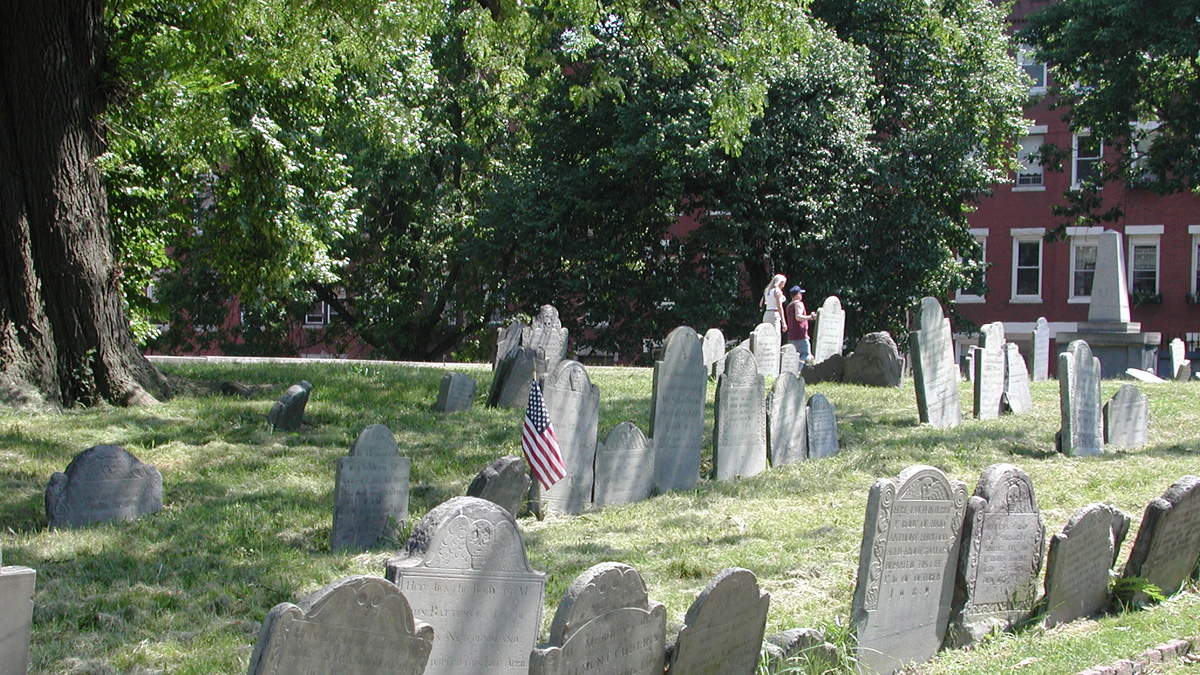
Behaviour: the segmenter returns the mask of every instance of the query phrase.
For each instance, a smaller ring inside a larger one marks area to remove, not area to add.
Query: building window
[[[1070,299],[1090,299],[1095,274],[1098,246],[1098,239],[1091,237],[1072,237]]]
[[[1043,233],[1038,229],[1036,236],[1031,236],[1034,231],[1014,230],[1012,300],[1020,302],[1037,302],[1041,300],[1042,240]]]
[[[306,327],[312,327],[323,326],[328,323],[328,307],[324,301],[316,301],[307,311],[304,318],[304,323]]]
[[[1026,187],[1043,187],[1043,179],[1044,169],[1038,156],[1040,148],[1044,141],[1044,135],[1028,135],[1021,139],[1018,157],[1020,165],[1017,176],[1016,184],[1017,188]]]
[[[1130,272],[1129,290],[1131,294],[1154,295],[1158,293],[1158,277],[1159,245],[1156,236],[1135,236],[1130,238],[1129,248]]]
[[[982,265],[986,263],[987,258],[986,251],[987,236],[988,230],[985,228],[981,229],[974,229],[971,231],[980,247],[974,260],[978,265]],[[983,295],[964,290],[959,290],[956,294],[956,302],[963,303],[981,303],[987,301]]]
[[[1029,84],[1029,93],[1034,94],[1046,93],[1046,79],[1047,75],[1046,64],[1035,60],[1032,50],[1028,47],[1022,46],[1018,51],[1018,63],[1020,68],[1026,76]]]
[[[1101,139],[1087,134],[1076,134],[1073,141],[1072,184],[1073,188],[1079,188],[1082,183],[1087,182],[1099,184],[1101,177],[1103,150],[1103,143]]]

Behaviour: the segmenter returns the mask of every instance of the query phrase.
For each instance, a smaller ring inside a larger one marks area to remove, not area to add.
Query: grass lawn
[[[520,412],[482,407],[491,376],[488,366],[452,366],[480,380],[476,408],[448,415],[430,413],[444,369],[381,364],[172,364],[168,370],[189,377],[280,385],[253,398],[182,397],[150,409],[101,408],[52,414],[0,410],[0,537],[4,563],[37,569],[31,672],[39,674],[244,674],[260,621],[275,603],[294,601],[341,577],[357,574],[379,575],[404,542],[390,542],[366,551],[330,553],[334,468],[362,428],[374,422],[389,425],[412,465],[409,527],[440,502],[462,493],[477,472],[501,454],[519,454]],[[722,567],[739,566],[753,570],[772,597],[767,632],[818,626],[844,641],[869,489],[877,478],[894,476],[913,463],[933,464],[973,490],[982,468],[1001,461],[1016,464],[1032,476],[1048,535],[1060,531],[1074,510],[1093,501],[1108,502],[1135,520],[1120,560],[1122,566],[1146,504],[1182,475],[1200,474],[1200,385],[1181,383],[1138,385],[1151,401],[1150,445],[1138,450],[1076,460],[1053,453],[1053,436],[1059,425],[1057,382],[1035,384],[1033,413],[944,430],[918,425],[911,380],[896,390],[825,384],[807,387],[828,397],[837,406],[842,453],[833,458],[794,464],[753,478],[722,483],[702,481],[699,488],[571,517],[520,518],[532,568],[548,573],[544,628],[568,585],[584,569],[607,560],[629,563],[643,575],[652,599],[667,605],[669,642],[695,596]],[[1200,595],[1193,586],[1159,607],[993,638],[972,651],[947,652],[918,670],[922,674],[981,673],[1062,674],[1136,655],[1171,638],[1200,635]],[[161,470],[164,480],[164,511],[141,521],[69,531],[47,531],[42,497],[49,477],[84,449],[100,443],[118,444]],[[649,369],[593,368],[589,372],[601,391],[600,435],[629,419],[648,431],[652,373]],[[271,433],[265,415],[283,389],[302,378],[314,384],[303,433]],[[710,468],[713,382],[709,385],[704,472]],[[1103,395],[1111,398],[1120,383],[1105,381]],[[970,384],[962,383],[962,398],[969,410]]]

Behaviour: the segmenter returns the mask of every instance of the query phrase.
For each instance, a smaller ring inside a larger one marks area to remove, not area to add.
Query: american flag
[[[521,439],[523,452],[534,476],[539,482],[543,489],[548,489],[565,476],[566,472],[561,453],[546,407],[540,384],[536,382],[531,384]]]

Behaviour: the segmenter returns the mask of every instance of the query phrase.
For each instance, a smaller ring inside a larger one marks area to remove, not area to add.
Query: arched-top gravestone
[[[564,360],[544,379],[543,386],[546,405],[555,433],[567,474],[547,490],[541,491],[541,501],[546,512],[578,514],[591,504],[594,479],[594,465],[598,434],[600,389],[592,383],[584,365],[572,360]]]
[[[1171,486],[1162,496],[1151,501],[1146,508],[1124,572],[1125,577],[1142,577],[1158,587],[1167,597],[1177,592],[1183,583],[1193,575],[1200,559],[1200,476],[1184,476]],[[1133,601],[1143,601],[1148,598],[1140,592]]]
[[[248,675],[297,675],[303,673],[337,673],[341,675],[422,675],[433,645],[434,631],[429,625],[416,621],[408,602],[396,586],[378,577],[356,576],[333,583],[307,597],[298,604],[282,603],[274,607],[263,622],[249,665]]]
[[[819,459],[835,456],[839,450],[839,443],[837,429],[836,410],[832,403],[822,393],[816,393],[809,399],[805,415],[806,431],[806,458],[811,459]]]
[[[1059,451],[1072,456],[1100,455],[1104,452],[1101,388],[1101,365],[1099,359],[1093,356],[1089,346],[1085,341],[1077,340],[1070,343],[1066,351],[1059,355],[1058,372],[1060,395],[1061,428],[1056,437],[1056,444]]]
[[[655,454],[655,485],[660,491],[690,489],[698,483],[707,391],[707,375],[704,367],[701,340],[691,327],[681,326],[673,330],[666,339],[661,360],[656,362],[654,368],[650,434]]]
[[[609,432],[604,442],[597,447],[595,468],[594,499],[595,505],[635,503],[650,497],[654,486],[654,455],[653,446],[634,422],[623,422]]]
[[[1095,614],[1109,604],[1110,571],[1114,564],[1129,526],[1129,518],[1119,510],[1106,504],[1094,503],[1076,510],[1062,531],[1051,538],[1047,555],[1044,587],[1045,625],[1050,627]]]
[[[268,421],[274,431],[296,431],[301,429],[304,411],[313,385],[306,381],[301,381],[300,383],[292,386],[279,398],[268,413]]]
[[[801,363],[798,352],[794,344],[788,343],[783,343],[780,348],[780,373],[799,373],[801,367]]]
[[[779,329],[773,323],[759,323],[750,336],[750,344],[756,363],[758,372],[764,376],[776,376],[780,371],[781,338]]]
[[[1130,449],[1140,447],[1148,442],[1149,405],[1147,396],[1143,394],[1133,384],[1122,384],[1114,396],[1103,406],[1104,432],[1104,444]]]
[[[756,669],[764,635],[770,595],[759,589],[755,575],[747,569],[728,568],[721,571],[698,596],[689,609],[671,654],[667,675],[753,675]]]
[[[415,617],[434,626],[434,644],[425,673],[429,675],[528,675],[529,656],[538,638],[545,587],[545,575],[529,568],[523,540],[511,513],[489,501],[471,497],[456,497],[434,508],[415,526],[402,555],[387,562],[386,575],[408,599]]]
[[[922,300],[915,322],[919,329],[910,334],[910,346],[914,383],[920,421],[939,427],[953,427],[959,424],[962,416],[958,387],[958,370],[954,361],[951,328],[939,302],[935,298],[927,297]]]
[[[746,349],[736,348],[726,358],[726,370],[718,380],[714,410],[715,417],[713,443],[714,476],[718,481],[756,475],[766,469],[766,423],[764,378],[757,369],[755,357]]]
[[[392,537],[407,519],[411,462],[410,458],[400,456],[395,436],[386,425],[374,424],[365,428],[351,447],[348,456],[339,458],[336,469],[331,550],[370,547],[382,539]]]
[[[50,529],[81,527],[100,522],[133,520],[145,515],[161,511],[163,505],[162,488],[162,476],[156,467],[142,462],[122,447],[114,445],[98,445],[82,452],[73,459],[64,472],[57,472],[52,475],[45,491],[45,506]]]
[[[571,584],[559,605],[551,626],[549,644],[534,651],[529,675],[565,675],[589,671],[633,675],[662,675],[665,663],[665,610],[662,604],[650,602],[641,576],[632,568],[621,563],[607,562],[595,566],[584,572]]]
[[[777,467],[805,459],[806,455],[806,410],[805,381],[794,373],[784,372],[775,380],[768,399],[768,430],[769,456],[771,465]]]
[[[529,494],[531,481],[525,460],[521,456],[509,455],[495,460],[479,473],[468,487],[466,495],[487,500],[499,505],[516,518]]]
[[[1035,382],[1047,381],[1048,379],[1050,329],[1048,321],[1043,317],[1038,317],[1032,332],[1032,368],[1031,379]]]
[[[980,340],[980,346],[989,349],[1002,349],[1006,342],[1005,328],[1002,322],[992,322],[981,326],[980,331],[981,335]]]
[[[562,326],[558,310],[552,305],[547,304],[540,307],[538,314],[532,318],[531,325],[522,329],[522,345],[540,350],[544,355],[546,372],[552,372],[559,362],[566,358],[568,343],[568,330]]]
[[[715,377],[724,371],[724,363],[726,351],[725,344],[725,336],[719,328],[710,328],[704,335],[702,341],[703,362],[709,376]]]
[[[820,362],[836,354],[842,354],[844,338],[845,314],[839,298],[830,295],[819,308],[816,329],[816,336],[813,348],[813,357],[815,362]]]

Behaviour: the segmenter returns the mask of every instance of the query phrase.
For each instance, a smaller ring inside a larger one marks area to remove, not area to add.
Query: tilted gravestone
[[[725,343],[725,337],[721,330],[716,328],[711,328],[704,334],[702,343],[703,361],[706,371],[710,377],[715,377],[724,371],[724,361],[726,352]]]
[[[417,619],[434,627],[434,645],[425,671],[426,675],[528,675],[529,657],[539,635],[546,576],[529,568],[523,540],[511,514],[492,502],[470,497],[456,497],[432,509],[413,529],[403,554],[387,562],[386,578],[397,585],[409,602]]]
[[[637,425],[632,422],[623,422],[609,432],[604,442],[597,447],[595,469],[594,502],[596,506],[631,503],[647,499],[651,496],[654,486],[654,448]]]
[[[715,419],[713,437],[713,472],[715,480],[728,480],[756,475],[766,469],[766,422],[764,377],[757,371],[755,356],[746,350],[736,347],[726,358],[726,370],[718,380],[714,409]]]
[[[665,343],[662,358],[654,367],[650,434],[655,456],[655,487],[661,491],[690,489],[698,483],[707,391],[707,376],[705,372],[700,339],[692,328],[682,326],[672,330]]]
[[[958,387],[958,370],[954,362],[952,337],[949,320],[945,317],[938,301],[930,296],[922,300],[916,319],[919,329],[910,334],[910,348],[914,383],[920,421],[939,427],[954,427],[960,423],[962,415]]]
[[[566,358],[568,343],[568,330],[562,326],[558,310],[551,305],[546,304],[541,307],[538,314],[532,318],[531,325],[522,329],[522,345],[540,350],[545,361],[544,372],[552,372],[559,362]]]
[[[507,354],[514,348],[521,346],[521,337],[523,333],[529,327],[522,321],[515,321],[506,327],[497,329],[497,344],[496,351],[493,362],[493,370],[497,369],[500,363]]]
[[[296,431],[301,429],[304,411],[310,395],[312,385],[306,380],[290,387],[273,405],[268,414],[268,421],[274,431]]]
[[[131,520],[160,511],[163,505],[162,490],[162,476],[156,467],[143,463],[119,445],[98,445],[82,452],[73,459],[64,472],[57,472],[52,475],[45,492],[45,505],[50,529],[81,527],[100,522]]]
[[[1006,343],[1004,347],[1004,366],[1005,370],[1002,405],[1003,409],[1014,414],[1026,414],[1032,410],[1032,400],[1029,375],[1024,359],[1020,353],[1018,345],[1014,343]]]
[[[499,505],[515,517],[519,514],[529,493],[531,479],[526,468],[526,462],[522,457],[510,455],[497,459],[479,473],[467,488],[466,496],[481,498]]]
[[[831,457],[837,454],[839,450],[839,444],[837,432],[836,411],[833,405],[823,394],[818,393],[809,398],[805,416],[806,430],[806,456],[810,459],[817,459]]]
[[[528,347],[518,347],[511,350],[501,361],[494,372],[493,379],[487,402],[488,407],[518,408],[523,410],[527,404],[530,386],[535,379],[545,372],[545,361],[541,350]]]
[[[1048,381],[1050,328],[1048,322],[1044,317],[1040,317],[1033,328],[1032,337],[1033,350],[1032,359],[1032,378],[1034,382]]]
[[[815,362],[821,362],[835,354],[842,355],[844,338],[845,314],[840,301],[836,296],[829,296],[819,309],[816,330],[816,337],[813,347],[813,357]]]
[[[859,340],[853,352],[845,358],[842,380],[846,383],[882,387],[901,387],[903,362],[896,344],[891,335],[886,330],[867,334]]]
[[[805,381],[791,372],[783,372],[774,382],[768,400],[768,433],[769,457],[771,466],[776,467],[805,459],[807,434],[806,413]]]
[[[1002,348],[974,347],[971,350],[974,355],[973,404],[973,413],[976,419],[999,419],[1005,384],[1005,353]]]
[[[264,620],[250,660],[248,675],[298,675],[304,673],[336,673],[348,675],[419,675],[423,673],[433,645],[434,630],[427,624],[416,621],[406,598],[395,585],[377,577],[355,576],[335,582],[304,598],[299,604],[283,603],[275,606]]]
[[[594,478],[594,465],[598,434],[600,389],[592,383],[584,365],[572,360],[564,360],[544,379],[543,386],[546,405],[556,436],[567,475],[547,490],[541,491],[541,503],[547,513],[578,514],[591,504]]]
[[[636,675],[662,675],[665,663],[665,610],[662,604],[650,601],[642,578],[634,569],[621,563],[607,562],[594,566],[582,574],[571,584],[559,605],[551,625],[549,644],[533,650],[529,675],[564,675],[588,672]]]
[[[1104,442],[1108,445],[1130,449],[1140,447],[1148,442],[1149,405],[1147,396],[1143,394],[1132,384],[1122,384],[1114,396],[1103,406],[1104,432]]]
[[[670,652],[667,675],[751,675],[755,674],[764,635],[770,595],[759,589],[755,575],[747,569],[728,568],[721,571],[698,596],[689,609],[676,642]]]
[[[477,389],[477,383],[475,379],[462,373],[448,372],[442,378],[439,388],[439,395],[434,407],[434,412],[451,413],[467,410],[472,407]]]
[[[965,483],[950,480],[936,467],[914,465],[902,471],[896,479],[879,479],[871,489],[866,514],[851,620],[857,639],[856,654],[862,671],[887,675],[908,662],[923,662],[933,656],[941,646],[949,623],[960,534],[967,499]]]
[[[1179,338],[1174,338],[1169,344],[1171,378],[1180,381],[1187,381],[1191,379],[1191,361],[1185,358],[1186,352],[1186,347],[1184,341]]]
[[[3,566],[2,553],[0,553],[0,674],[25,675],[28,671],[31,633],[36,574],[35,570],[22,566]]]
[[[753,331],[750,338],[751,348],[759,373],[764,376],[776,376],[780,371],[781,340],[780,332],[773,323],[760,323]]]
[[[383,539],[394,537],[408,517],[409,484],[411,464],[410,458],[401,456],[394,435],[386,425],[374,424],[365,428],[350,448],[348,456],[339,458],[336,469],[331,550],[370,547]]]
[[[1110,572],[1129,526],[1129,518],[1119,510],[1106,504],[1092,503],[1075,511],[1061,533],[1052,536],[1048,548],[1044,586],[1045,625],[1050,627],[1092,615],[1104,608],[1109,603]]]
[[[800,369],[800,360],[798,352],[794,344],[786,343],[781,346],[780,351],[780,373],[798,373]]]
[[[1007,630],[1033,613],[1045,544],[1045,528],[1041,520],[1032,482],[1024,471],[1010,464],[996,464],[986,468],[982,473],[974,494],[967,503],[954,597],[954,612],[946,644],[961,647],[976,643],[995,630]]]
[[[1056,446],[1059,452],[1073,456],[1083,456],[1098,455],[1104,453],[1102,405],[1101,396],[1101,367],[1099,359],[1093,356],[1087,343],[1080,339],[1070,343],[1067,350],[1059,355],[1058,368],[1060,395],[1061,428],[1056,437]]]
[[[1162,496],[1151,501],[1146,507],[1139,530],[1124,571],[1124,577],[1142,577],[1158,587],[1166,597],[1172,595],[1195,573],[1200,555],[1200,476],[1184,476],[1173,484]],[[1143,592],[1134,597],[1135,602],[1147,600]]]

